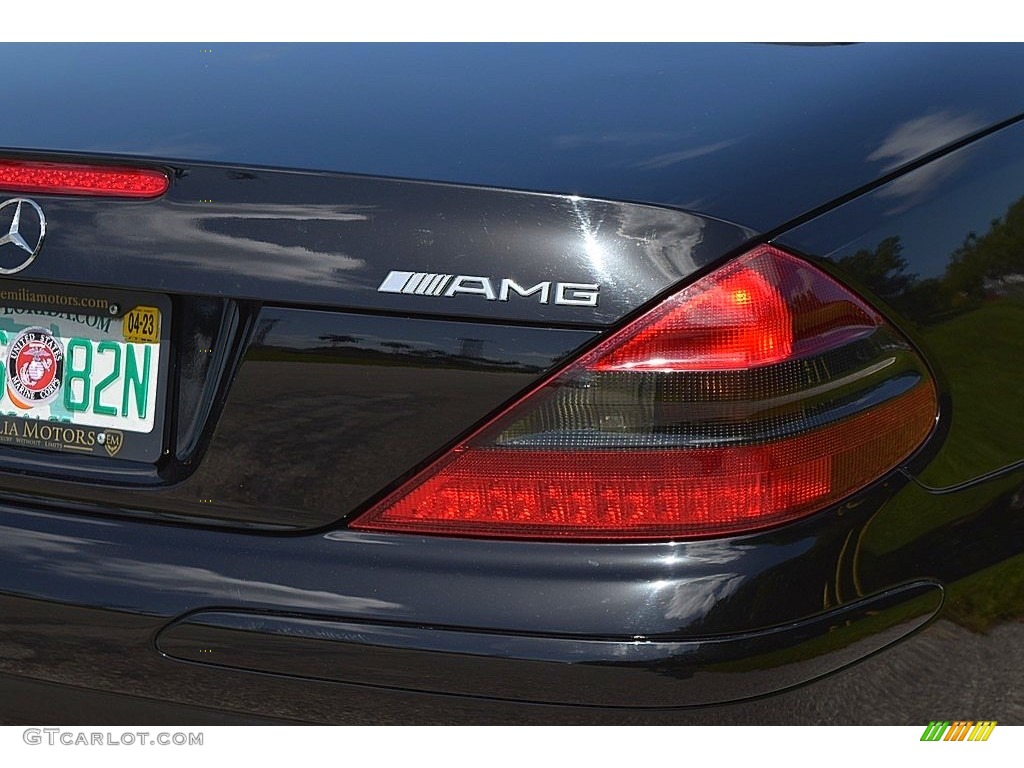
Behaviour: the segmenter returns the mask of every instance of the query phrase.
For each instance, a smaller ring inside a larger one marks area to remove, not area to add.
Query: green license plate
[[[169,349],[170,301],[166,296],[116,291],[101,291],[26,284],[15,289],[11,283],[0,286],[0,382],[0,443],[10,446],[57,451],[139,461],[156,461],[163,448],[164,395]]]

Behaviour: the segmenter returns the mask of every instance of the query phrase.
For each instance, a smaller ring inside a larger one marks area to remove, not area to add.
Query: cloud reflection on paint
[[[867,156],[868,162],[883,162],[882,172],[892,171],[926,154],[963,138],[984,127],[984,122],[972,115],[958,116],[946,111],[927,114],[901,123],[884,139],[881,145]],[[897,213],[907,210],[920,202],[961,166],[965,158],[965,152],[958,152],[930,162],[920,168],[894,180],[876,194],[881,198],[891,198],[899,202],[888,213]]]

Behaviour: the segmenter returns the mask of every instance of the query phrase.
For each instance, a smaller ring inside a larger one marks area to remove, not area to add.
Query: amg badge
[[[13,404],[22,409],[28,409],[46,404],[53,400],[59,393],[64,380],[64,349],[59,340],[46,329],[39,327],[31,327],[20,332],[9,346],[6,360],[7,372],[6,378],[7,392]]]
[[[523,287],[513,279],[478,276],[412,272],[406,271],[391,271],[377,289],[378,292],[440,297],[453,297],[457,295],[474,295],[481,296],[490,301],[509,301],[511,296],[530,297],[542,304],[595,307],[598,303],[600,285],[588,283],[545,281]]]

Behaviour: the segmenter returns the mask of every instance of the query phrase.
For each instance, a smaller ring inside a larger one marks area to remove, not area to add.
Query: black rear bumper
[[[536,705],[555,704],[564,717],[580,706],[622,717],[749,699],[813,681],[886,647],[927,623],[941,607],[943,588],[931,580],[907,583],[813,612],[808,563],[835,563],[844,540],[818,518],[758,535],[774,545],[752,547],[744,540],[621,545],[514,543],[332,532],[304,535],[246,533],[126,520],[86,518],[6,507],[0,510],[0,544],[4,564],[0,589],[0,686],[11,693],[0,717],[22,721],[85,717],[89,720],[201,722],[264,718],[321,722],[429,721],[477,701],[481,719],[530,719]],[[784,621],[761,626],[751,603]],[[354,697],[377,702],[356,713],[344,705]],[[308,694],[322,703],[312,709],[296,705]],[[781,588],[774,603],[764,590],[773,582]]]

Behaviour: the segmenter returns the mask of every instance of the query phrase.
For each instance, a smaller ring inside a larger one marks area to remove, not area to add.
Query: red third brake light
[[[169,179],[163,171],[149,169],[0,159],[0,190],[16,192],[135,198],[153,198],[164,194],[169,186]]]
[[[938,402],[928,370],[906,340],[865,303],[820,270],[771,246],[761,246],[677,293],[556,374],[355,521],[352,528],[458,535],[568,539],[650,539],[727,535],[779,524],[824,509],[894,469],[924,441],[935,423]]]

